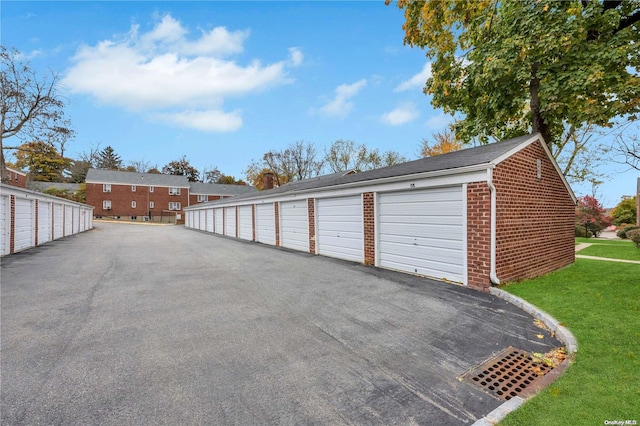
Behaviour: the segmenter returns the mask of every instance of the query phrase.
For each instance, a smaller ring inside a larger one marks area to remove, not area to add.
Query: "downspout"
[[[493,183],[492,176],[493,167],[487,169],[487,183],[490,191],[491,197],[490,224],[490,282],[495,285],[500,285],[500,280],[497,275],[496,268],[496,203],[496,189]]]

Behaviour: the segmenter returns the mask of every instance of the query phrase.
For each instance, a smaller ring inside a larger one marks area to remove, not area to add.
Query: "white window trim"
[[[154,203],[155,202],[151,201],[149,203],[149,208],[152,209],[154,208]]]
[[[173,211],[177,211],[181,210],[180,206],[181,208],[180,202],[169,202],[169,210]]]
[[[132,185],[131,187],[131,191],[134,192],[136,192],[137,187],[135,186],[137,185]]]
[[[200,202],[204,202],[208,201],[208,196],[206,195],[198,195],[197,197],[197,201]]]
[[[149,187],[149,192],[154,192],[154,187],[152,186]]]
[[[103,192],[106,193],[110,193],[111,191],[111,184],[103,184]]]
[[[109,200],[104,200],[103,203],[103,210],[111,210],[111,201]]]
[[[131,204],[131,208],[135,208],[137,207],[137,203],[136,201],[132,201]]]
[[[181,191],[181,188],[175,187],[169,187],[169,195],[180,195]]]

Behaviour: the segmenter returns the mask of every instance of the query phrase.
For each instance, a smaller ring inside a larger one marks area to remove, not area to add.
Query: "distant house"
[[[192,183],[184,176],[130,172],[96,169],[91,169],[87,172],[86,183],[86,203],[95,207],[94,214],[96,218],[107,217],[126,220],[179,223],[184,220],[183,209],[192,204],[254,192],[254,188],[235,185]]]
[[[7,181],[3,183],[22,188],[26,188],[26,184],[27,178],[26,173],[12,168],[6,167],[6,173]]]

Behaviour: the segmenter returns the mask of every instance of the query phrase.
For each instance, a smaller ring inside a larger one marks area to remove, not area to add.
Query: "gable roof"
[[[192,182],[190,185],[190,193],[193,195],[212,195],[231,196],[254,193],[258,190],[253,187],[243,185],[223,184],[205,183],[199,182]]]
[[[97,169],[89,169],[85,181],[88,183],[97,183],[120,184],[128,185],[151,186],[175,187],[188,188],[189,186],[188,179],[184,176],[162,174],[158,174],[131,172]]]

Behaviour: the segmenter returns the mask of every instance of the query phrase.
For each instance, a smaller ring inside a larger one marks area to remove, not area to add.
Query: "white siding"
[[[253,222],[252,205],[247,205],[245,206],[239,206],[238,211],[239,219],[238,217],[239,232],[238,234],[239,238],[247,240],[253,240]]]
[[[272,245],[276,245],[275,224],[275,212],[273,203],[269,203],[263,204],[256,205],[256,240],[262,243]]]
[[[64,206],[61,204],[54,203],[54,215],[53,219],[54,223],[54,233],[53,238],[56,239],[60,238],[64,236],[63,229],[64,214],[63,212]]]
[[[64,235],[67,236],[72,234],[73,228],[73,207],[69,205],[65,205],[64,208],[64,215],[65,219],[64,228]]]
[[[465,279],[464,266],[464,243],[463,193],[461,186],[443,188],[379,194],[378,211],[378,244],[379,266],[441,279],[464,283]]]
[[[316,232],[317,236],[316,245],[319,254],[359,262],[364,261],[363,246],[364,245],[362,195],[350,197],[320,199],[316,200]]]
[[[223,212],[223,208],[216,208],[215,211],[215,233],[218,234],[222,234],[224,233]]]
[[[281,245],[284,247],[309,252],[308,215],[307,199],[302,200],[285,202],[280,203],[280,213],[281,225],[280,229],[281,239]]]
[[[51,203],[42,201],[38,201],[38,239],[37,243],[42,244],[52,240],[51,231]]]
[[[15,202],[15,223],[14,246],[14,252],[20,251],[34,246],[35,226],[34,207],[32,199],[24,199],[16,197]]]
[[[4,255],[10,252],[10,196],[0,196],[0,255]]]
[[[210,232],[214,232],[214,210],[210,208],[206,210],[206,231]]]
[[[236,237],[236,207],[225,207],[225,221],[224,234],[232,237]]]

